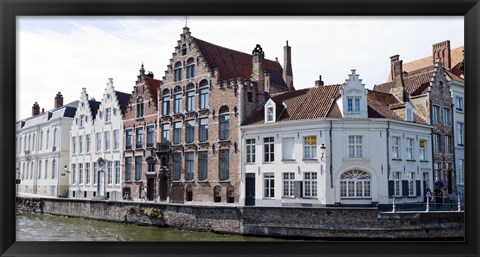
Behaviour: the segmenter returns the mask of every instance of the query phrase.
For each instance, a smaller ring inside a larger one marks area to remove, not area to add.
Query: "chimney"
[[[264,58],[264,53],[260,45],[258,43],[252,52],[252,74],[251,76],[253,81],[257,82],[257,85],[259,88],[260,93],[265,91],[265,87],[264,83],[265,79]]]
[[[295,90],[293,86],[293,76],[291,60],[291,48],[288,44],[288,41],[286,41],[286,46],[284,46],[284,61],[283,74],[283,78],[287,85],[290,91],[291,91]]]
[[[315,87],[319,87],[324,86],[324,82],[322,81],[322,77],[323,76],[319,75],[319,80],[316,80],[315,83]]]
[[[32,107],[32,116],[36,116],[37,115],[40,113],[40,108],[37,102],[35,102]]]
[[[451,41],[448,40],[441,42],[432,45],[432,60],[435,65],[435,63],[436,59],[440,59],[440,61],[445,68],[447,69],[451,69],[451,57],[450,42]]]
[[[62,106],[63,106],[63,95],[59,92],[58,92],[55,98],[55,102],[54,107],[55,108]]]
[[[405,102],[405,90],[403,80],[403,61],[399,59],[399,55],[395,55],[389,58],[391,58],[391,72],[392,76],[393,86],[390,92],[392,94],[401,102]]]

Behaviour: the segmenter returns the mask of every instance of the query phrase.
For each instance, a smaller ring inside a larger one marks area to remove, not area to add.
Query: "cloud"
[[[363,81],[369,88],[386,80],[389,70],[389,56],[397,54],[406,62],[429,55],[433,43],[449,39],[454,47],[463,46],[463,17],[204,17],[194,16],[187,19],[192,35],[206,41],[243,52],[250,53],[256,44],[261,44],[268,59],[278,58],[283,65],[283,48],[287,40],[292,48],[294,83],[297,88],[311,87],[320,74],[326,84],[343,83],[351,69],[356,69]],[[58,91],[62,92],[66,103],[79,99],[84,86],[91,97],[101,100],[108,78],[114,78],[115,89],[125,92],[132,91],[142,61],[147,71],[152,71],[159,80],[163,76],[185,23],[185,17],[21,17],[19,17],[17,35],[17,119],[30,117],[32,104],[37,101],[44,110],[52,109],[55,95]]]

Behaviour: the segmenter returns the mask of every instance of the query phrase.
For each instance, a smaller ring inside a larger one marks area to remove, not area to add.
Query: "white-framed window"
[[[76,138],[74,135],[72,138],[72,154],[76,154],[76,142],[77,144],[76,139]]]
[[[463,159],[459,159],[457,163],[457,173],[458,179],[457,179],[459,184],[464,184],[464,161]]]
[[[357,170],[351,170],[343,173],[340,178],[340,192],[342,198],[371,198],[371,178],[369,174],[363,171]]]
[[[456,111],[463,112],[464,108],[464,102],[463,97],[460,97],[456,96],[455,99],[455,103]]]
[[[104,131],[104,150],[110,150],[110,131]]]
[[[363,136],[355,135],[350,135],[348,139],[349,145],[349,158],[362,158],[363,156],[362,149],[363,145],[362,140],[363,142]]]
[[[75,164],[71,164],[72,179],[72,183],[73,185],[76,184],[76,164],[74,163]]]
[[[111,120],[112,109],[109,107],[110,108],[105,108],[105,122],[110,122]]]
[[[97,162],[93,162],[93,184],[95,185],[97,184],[98,174],[98,164]]]
[[[361,97],[357,97],[352,96],[348,97],[347,98],[347,111],[350,112],[359,112],[361,111],[361,107],[360,103]]]
[[[255,154],[255,146],[256,140],[254,139],[246,139],[246,163],[255,163],[256,159]]]
[[[150,125],[146,127],[147,133],[147,147],[154,147],[154,143],[155,141],[154,137],[155,131],[155,127],[154,125]]]
[[[432,123],[435,124],[439,124],[441,120],[441,118],[440,107],[436,105],[433,105],[432,112]]]
[[[451,145],[452,147],[451,141],[451,137],[452,136],[446,135],[444,141],[445,139],[445,153],[450,153],[452,152]]]
[[[111,185],[112,183],[113,166],[113,162],[112,161],[108,161],[106,162],[107,166],[107,184]]]
[[[274,162],[274,137],[265,137],[264,139],[263,137],[264,151],[264,162],[267,163]]]
[[[268,103],[266,106],[266,113],[265,118],[266,116],[266,122],[274,122],[275,120],[275,107],[273,103]]]
[[[79,147],[79,152],[80,154],[83,153],[83,135],[79,136],[78,135]]]
[[[282,160],[293,160],[295,159],[294,154],[294,139],[293,137],[290,137],[286,138],[282,138]]]
[[[48,160],[49,159],[45,160],[45,168],[44,179],[47,179],[48,177]]]
[[[400,146],[400,137],[394,136],[392,138],[392,158],[395,159],[400,159],[400,150],[399,152]]]
[[[53,159],[52,162],[52,166],[51,179],[55,179],[56,177],[57,171],[57,167],[58,167],[56,159]]]
[[[317,172],[304,172],[304,197],[307,198],[313,198],[317,197]]]
[[[433,134],[433,149],[434,153],[439,153],[440,151],[440,134]]]
[[[42,171],[42,167],[43,169],[42,164],[42,160],[39,160],[38,165],[38,174],[37,179],[41,179]]]
[[[120,161],[116,160],[118,161],[114,161],[115,167],[115,184],[118,185],[120,184]]]
[[[88,135],[85,135],[86,141],[86,151],[84,152],[89,153],[90,151],[90,147],[91,143],[90,134],[86,134]]]
[[[201,110],[206,109],[208,109],[209,92],[208,83],[205,79],[204,81],[205,81],[203,86],[205,86],[205,87],[200,89],[200,95],[199,99],[200,107]],[[202,87],[202,81],[201,83],[200,81],[200,87]]]
[[[46,135],[46,145],[45,143],[46,148],[44,149],[48,149],[49,147],[50,132],[51,131],[47,130]],[[25,140],[25,137],[24,138]]]
[[[443,108],[443,116],[444,120],[443,123],[447,125],[451,124],[450,123],[451,118],[450,115],[451,115],[450,110],[449,108]]]
[[[457,145],[459,146],[463,146],[464,144],[464,123],[462,122],[457,122],[456,126],[456,130],[458,141]]]
[[[274,198],[275,196],[275,182],[274,173],[264,173],[264,197],[267,198]]]
[[[53,147],[56,147],[57,146],[58,136],[58,132],[57,128],[54,128],[53,135]]]
[[[83,171],[83,163],[79,163],[78,166],[79,180],[79,184],[83,184],[83,180],[84,176]]]
[[[43,143],[44,133],[42,130],[40,133],[39,148],[40,150],[43,149]]]
[[[419,159],[422,160],[427,160],[427,140],[422,139],[420,140],[419,141]]]
[[[144,115],[144,103],[142,98],[140,98],[137,100],[136,107],[136,118],[142,118]]]
[[[414,139],[412,138],[407,138],[406,153],[407,157],[406,155],[407,160],[413,160],[414,158],[413,154],[414,150],[413,151],[414,145]]]
[[[394,196],[401,196],[401,172],[393,172],[393,178],[394,184],[393,182],[394,190],[393,188]]]
[[[406,121],[411,121],[409,122],[413,121],[413,110],[411,104],[407,103],[406,108]]]
[[[408,172],[408,195],[410,196],[414,196],[416,195],[415,178],[415,173],[413,172]]]
[[[117,129],[113,131],[113,148],[114,150],[118,150],[119,148],[119,144],[120,140],[119,135],[119,129]]]
[[[317,136],[308,136],[304,137],[304,159],[308,160],[317,159]]]
[[[85,164],[85,184],[88,184],[86,185],[90,184],[91,180],[90,165],[90,163],[88,162],[86,163]]]
[[[101,150],[101,140],[102,142],[101,136],[101,132],[97,132],[96,135],[96,152],[100,152]]]
[[[293,197],[294,195],[294,185],[295,173],[293,172],[286,172],[284,173],[283,174],[283,196],[286,197]]]

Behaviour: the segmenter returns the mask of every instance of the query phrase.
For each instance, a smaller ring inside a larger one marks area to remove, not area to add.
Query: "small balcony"
[[[157,152],[163,153],[165,152],[169,152],[171,149],[171,145],[170,141],[164,141],[166,142],[157,143]]]

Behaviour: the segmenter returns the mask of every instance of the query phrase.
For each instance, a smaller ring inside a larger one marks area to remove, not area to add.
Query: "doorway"
[[[246,176],[246,192],[245,205],[248,206],[255,206],[255,174],[253,173],[247,173]]]
[[[161,201],[165,201],[167,200],[168,192],[168,183],[167,176],[165,175],[161,175],[159,185],[159,189],[160,199]]]
[[[155,178],[152,177],[147,179],[147,199],[150,201],[154,200],[155,183]]]

